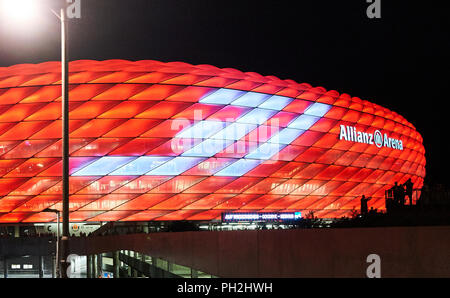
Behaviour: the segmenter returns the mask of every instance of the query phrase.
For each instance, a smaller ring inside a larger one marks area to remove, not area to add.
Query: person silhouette
[[[361,215],[366,215],[368,212],[368,207],[367,203],[370,199],[371,198],[366,198],[365,195],[362,195],[360,202],[361,202]]]
[[[413,201],[412,203],[413,184],[410,177],[404,184],[405,188],[405,193],[407,197],[408,195],[410,205],[412,205]]]

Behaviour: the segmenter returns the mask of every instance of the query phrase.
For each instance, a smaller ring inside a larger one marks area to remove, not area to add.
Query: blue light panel
[[[211,138],[216,139],[237,140],[241,139],[243,137],[258,127],[254,124],[238,123],[232,123],[232,124],[228,126],[224,129],[220,131],[216,134],[211,137]]]
[[[173,159],[173,157],[169,157],[147,156],[142,156],[111,173],[110,175],[142,175],[163,164],[169,160]]]
[[[78,171],[72,174],[72,176],[100,176],[107,175],[118,168],[124,165],[137,158],[138,157],[114,157],[106,156],[108,157],[103,157]]]
[[[255,108],[255,109],[246,114],[242,117],[237,120],[236,122],[240,123],[244,123],[255,124],[260,125],[277,113],[277,112],[278,111],[265,109]]]
[[[279,111],[281,110],[294,100],[292,98],[281,96],[275,95],[271,97],[259,106],[260,108],[271,109]]]
[[[286,145],[282,144],[268,143],[264,143],[252,152],[245,156],[245,158],[256,159],[268,160],[269,159],[276,154],[280,152]]]
[[[207,158],[187,157],[176,157],[153,170],[145,175],[162,175],[173,176],[178,175],[184,172],[198,164]]]
[[[262,160],[240,159],[236,161],[236,162],[232,164],[215,174],[215,176],[241,176],[243,175],[257,166],[261,163],[262,163]]]
[[[330,110],[331,106],[326,104],[320,103],[315,103],[309,107],[304,113],[304,114],[309,115],[320,117],[324,116],[329,110]]]
[[[320,118],[318,117],[307,115],[305,115],[303,114],[293,121],[288,125],[288,128],[295,128],[305,130],[307,130],[317,122]]]
[[[231,103],[233,105],[251,107],[256,107],[262,103],[270,97],[270,95],[259,93],[252,92],[248,92]]]
[[[228,104],[230,103],[240,96],[241,96],[246,92],[244,91],[235,90],[229,89],[219,89],[219,90],[203,98],[198,102],[202,103],[221,104]]]
[[[282,130],[277,134],[275,135],[267,142],[274,143],[283,144],[287,144],[286,145],[291,143],[297,138],[304,133],[304,130],[294,129],[290,128],[286,128]]]
[[[176,138],[207,138],[221,130],[228,124],[224,122],[205,120],[206,121],[201,121],[188,128],[177,134]]]
[[[208,139],[203,142],[192,148],[186,152],[182,154],[182,156],[205,157],[210,157],[221,151],[234,142],[231,140],[209,139]]]

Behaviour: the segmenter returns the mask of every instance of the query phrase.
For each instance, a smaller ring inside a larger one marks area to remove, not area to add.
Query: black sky
[[[377,103],[399,113],[415,126],[423,136],[427,160],[427,181],[449,185],[447,171],[449,163],[447,140],[449,118],[446,106],[448,99],[449,43],[447,8],[433,1],[403,1],[381,0],[381,19],[370,19],[366,17],[367,0],[324,1],[318,0],[274,1],[230,0],[81,0],[82,17],[70,23],[70,60],[87,59],[101,60],[112,59],[178,61],[227,67],[308,83],[314,86],[321,86]],[[23,63],[35,63],[60,59],[58,22],[48,11],[42,10],[43,21],[26,32],[10,27],[0,27],[0,67]],[[58,0],[39,0],[43,5],[54,5]]]

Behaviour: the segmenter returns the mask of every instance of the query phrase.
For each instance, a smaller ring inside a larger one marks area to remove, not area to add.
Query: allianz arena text
[[[366,100],[302,83],[227,68],[174,62],[109,60],[105,61],[72,61],[69,67],[70,135],[70,221],[137,221],[218,220],[223,212],[313,212],[318,218],[337,218],[350,215],[354,209],[359,210],[361,196],[371,197],[367,207],[385,210],[384,194],[395,182],[402,183],[411,178],[415,189],[421,189],[425,175],[425,152],[422,138],[413,125],[396,113]],[[32,223],[57,221],[54,213],[42,212],[45,208],[62,209],[61,112],[61,83],[60,62],[39,63],[0,67],[0,223]]]

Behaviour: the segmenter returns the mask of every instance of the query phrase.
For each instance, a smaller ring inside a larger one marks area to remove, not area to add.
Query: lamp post
[[[68,76],[68,36],[66,11],[65,8],[61,8],[59,14],[52,10],[51,10],[60,21],[61,25],[61,80],[62,102],[62,181],[62,230],[61,245],[60,272],[62,278],[67,278],[67,271],[68,265],[67,260],[69,253],[69,92],[68,85],[69,81]]]
[[[62,181],[63,190],[62,205],[62,223],[63,221],[61,244],[62,256],[60,265],[62,278],[67,278],[67,266],[68,268],[67,260],[69,249],[69,104],[68,81],[68,66],[67,35],[67,21],[65,12],[65,8],[60,10],[61,32],[61,51],[62,95],[62,160],[63,164]]]
[[[55,255],[56,257],[56,266],[55,264],[56,272],[56,277],[60,277],[59,262],[59,250],[60,232],[60,211],[55,209],[46,208],[41,212],[49,212],[56,213],[57,217],[57,228],[56,247]]]
[[[51,10],[61,22],[61,71],[62,75],[61,79],[62,103],[62,161],[63,165],[62,180],[63,191],[62,200],[62,225],[61,250],[60,267],[61,277],[67,278],[67,260],[69,249],[69,130],[68,103],[69,99],[68,88],[68,55],[67,44],[68,40],[67,35],[67,18],[66,13],[67,7],[67,3],[61,8],[59,14]],[[27,23],[31,17],[36,15],[36,11],[38,7],[36,0],[0,0],[1,8],[1,12],[5,12],[5,16],[21,23]]]

